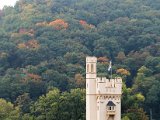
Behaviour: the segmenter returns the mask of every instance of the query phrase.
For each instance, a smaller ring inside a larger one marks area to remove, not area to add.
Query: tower
[[[97,119],[97,114],[92,114],[95,113],[97,112],[96,97],[96,79],[97,75],[96,72],[96,68],[97,58],[95,57],[87,57],[86,60],[86,120],[97,120],[96,117]]]
[[[97,58],[95,57],[86,57],[86,120],[121,120],[121,103],[122,85],[122,79],[119,77],[112,79],[108,79],[104,77],[100,78],[101,77],[97,77],[96,66],[97,62]]]

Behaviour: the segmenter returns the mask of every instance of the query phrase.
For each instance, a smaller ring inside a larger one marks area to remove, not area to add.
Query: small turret
[[[86,57],[86,78],[96,78],[97,77],[96,74],[97,76],[96,72],[96,68],[97,58],[95,57]]]

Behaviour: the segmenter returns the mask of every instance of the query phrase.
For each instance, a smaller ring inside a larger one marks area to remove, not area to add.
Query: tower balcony
[[[116,111],[114,110],[107,110],[106,114],[109,115],[115,115],[116,113]]]

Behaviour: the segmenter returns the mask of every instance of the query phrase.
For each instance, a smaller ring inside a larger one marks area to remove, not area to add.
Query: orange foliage
[[[95,28],[95,26],[91,24],[89,24],[85,21],[84,20],[80,20],[79,23],[86,29],[90,29]]]
[[[63,30],[61,29],[66,30],[67,29],[69,25],[65,20],[61,19],[57,19],[48,23],[46,22],[42,22],[36,23],[36,26],[51,26],[58,30]]]
[[[38,49],[40,46],[37,40],[31,40],[25,43],[20,43],[16,46],[20,49],[25,49],[23,48],[32,49]]]
[[[106,57],[100,57],[97,59],[99,61],[97,62],[106,63],[110,60]]]
[[[67,29],[69,25],[68,25],[67,21],[66,23],[63,19],[57,19],[49,23],[49,26],[53,26],[54,28],[58,30]]]
[[[127,70],[123,68],[121,68],[117,70],[116,73],[118,73],[122,75],[128,75],[126,76],[130,75],[130,72]]]

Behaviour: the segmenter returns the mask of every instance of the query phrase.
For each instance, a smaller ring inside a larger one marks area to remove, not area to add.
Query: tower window
[[[89,64],[87,64],[87,72],[89,72]]]
[[[94,66],[95,65],[91,64],[91,71],[93,74],[94,70]]]
[[[108,106],[108,110],[110,111],[114,111],[115,109],[115,107],[113,106]]]

